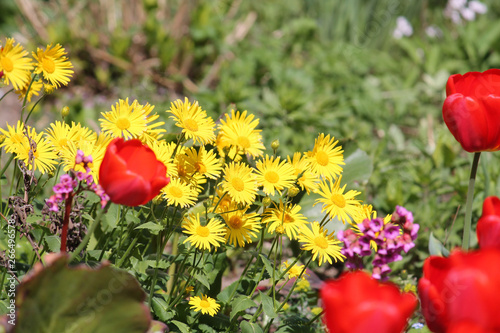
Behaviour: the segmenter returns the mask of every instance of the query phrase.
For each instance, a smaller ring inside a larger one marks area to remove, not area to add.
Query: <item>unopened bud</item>
[[[274,140],[273,140],[271,144],[271,148],[275,151],[279,148],[280,144],[278,139]]]
[[[62,117],[64,118],[68,116],[70,111],[68,106],[66,106],[62,108],[61,113]]]
[[[272,201],[270,197],[265,197],[262,201],[262,203],[264,207],[268,207],[270,205]]]
[[[46,94],[52,94],[56,87],[54,85],[50,84],[44,84],[45,95]]]
[[[292,198],[299,194],[300,193],[300,189],[296,186],[292,186],[292,187],[288,189],[287,196],[291,198]]]

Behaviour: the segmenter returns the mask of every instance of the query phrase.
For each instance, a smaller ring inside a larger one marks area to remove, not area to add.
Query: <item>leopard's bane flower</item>
[[[341,247],[339,246],[340,242],[334,238],[333,233],[329,234],[327,230],[320,226],[318,222],[312,222],[311,228],[304,226],[300,229],[300,233],[298,237],[299,242],[303,243],[302,248],[303,250],[310,251],[313,255],[312,260],[316,260],[318,257],[318,263],[320,266],[325,262],[332,264],[332,257],[337,262],[338,260],[343,261],[345,257],[341,253]]]
[[[222,222],[215,218],[212,218],[207,225],[201,225],[199,214],[192,214],[185,219],[182,225],[186,234],[191,235],[183,242],[190,242],[192,245],[201,250],[210,250],[211,246],[218,247],[225,242],[225,228]]]
[[[0,73],[3,73],[0,77],[6,85],[7,84],[11,83],[15,90],[20,90],[28,84],[30,79],[31,71],[33,68],[32,60],[27,57],[28,52],[24,50],[20,44],[14,45],[15,40],[11,38],[7,38],[4,46],[0,48]]]
[[[197,312],[201,311],[202,314],[208,314],[213,317],[218,311],[220,309],[220,305],[216,303],[216,300],[212,298],[205,295],[204,294],[201,298],[196,296],[190,298],[189,303],[190,306],[191,304],[191,309]]]
[[[37,51],[32,53],[33,57],[36,61],[35,67],[36,65],[35,73],[39,74],[43,74],[43,78],[49,82],[54,86],[58,88],[62,85],[66,85],[68,84],[73,73],[73,66],[66,56],[66,51],[59,43],[54,46],[50,43],[45,50],[37,48]]]

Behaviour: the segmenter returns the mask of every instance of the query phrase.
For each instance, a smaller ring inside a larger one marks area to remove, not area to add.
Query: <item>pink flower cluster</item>
[[[82,165],[86,172],[79,171],[74,173],[73,169],[71,175],[67,174],[60,176],[60,182],[53,187],[54,194],[46,201],[50,211],[59,212],[59,204],[69,198],[70,194],[74,192],[79,184],[82,186],[78,192],[85,190],[89,190],[97,194],[101,200],[101,206],[104,207],[109,200],[109,196],[104,191],[101,186],[95,183],[93,177],[90,173],[90,165],[93,161],[92,157],[84,155],[83,151],[78,150],[75,160],[75,165]],[[86,183],[87,187],[83,187]]]
[[[347,257],[346,267],[350,269],[359,269],[363,268],[362,257],[370,256],[372,253],[372,244],[375,249],[375,255],[372,262],[373,266],[372,276],[376,279],[386,280],[391,270],[388,264],[402,259],[401,251],[407,252],[415,245],[413,241],[417,238],[417,233],[420,225],[413,223],[413,214],[403,207],[397,206],[395,211],[392,216],[390,222],[384,223],[383,218],[366,219],[361,223],[357,225],[360,231],[359,234],[350,229],[341,231],[337,235],[338,239],[344,242],[344,246],[341,252]]]

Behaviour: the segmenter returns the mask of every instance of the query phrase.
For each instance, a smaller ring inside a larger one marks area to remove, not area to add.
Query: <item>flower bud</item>
[[[264,207],[268,207],[270,205],[272,201],[270,197],[265,197],[262,201],[262,203]]]
[[[279,148],[280,144],[278,139],[277,139],[273,141],[272,140],[271,147],[275,152],[278,148]]]
[[[300,193],[300,189],[296,186],[292,186],[292,187],[288,189],[287,196],[291,198],[292,198],[299,194]]]
[[[68,116],[70,111],[68,106],[66,106],[62,108],[61,113],[62,117],[64,118]]]

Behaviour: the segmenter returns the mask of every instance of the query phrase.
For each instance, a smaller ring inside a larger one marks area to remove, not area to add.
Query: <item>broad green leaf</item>
[[[257,306],[253,300],[252,300],[247,296],[240,296],[233,301],[231,302],[232,308],[230,315],[230,320],[232,320],[236,315],[242,311],[243,311],[252,307],[256,307]]]
[[[145,229],[149,230],[152,234],[157,235],[162,229],[163,231],[163,226],[157,224],[153,222],[147,222],[145,223],[140,225],[135,228],[136,229]]]
[[[136,279],[128,273],[104,264],[94,269],[81,265],[74,267],[68,267],[68,257],[58,253],[46,256],[46,266],[35,268],[22,281],[18,288],[16,303],[18,307],[16,333],[56,332],[67,333],[107,333],[111,332],[132,333],[141,333],[147,330],[151,322],[150,311],[144,303],[146,296]]]
[[[261,254],[260,253],[260,257],[263,262],[266,269],[270,277],[271,276],[272,278],[273,274],[273,270],[274,272],[275,270],[273,265],[265,255]],[[278,277],[279,273],[279,270],[276,270],[275,276]]]
[[[168,321],[172,319],[175,315],[175,312],[168,309],[168,305],[163,299],[156,297],[154,297],[152,303],[152,307],[156,316],[158,316],[159,319],[163,321]]]
[[[182,322],[175,320],[174,320],[170,322],[179,328],[180,332],[183,333],[190,333],[191,331],[188,325]]]
[[[210,283],[206,275],[202,273],[196,273],[194,276],[194,278],[207,288],[210,289]]]
[[[241,333],[263,333],[263,331],[259,324],[255,323],[251,323],[247,321],[243,321],[240,323]]]
[[[60,236],[52,235],[44,237],[44,239],[51,253],[52,252],[57,252],[60,250],[61,244]]]
[[[442,256],[446,257],[449,256],[449,250],[445,248],[443,244],[436,238],[435,237],[431,231],[431,233],[429,239],[429,251],[430,255],[435,255]]]
[[[367,153],[360,149],[358,149],[344,159],[345,165],[343,166],[342,179],[342,184],[347,184],[347,188],[351,187],[353,182],[364,182],[368,181],[372,174],[373,170],[373,162],[371,157]]]
[[[259,291],[261,301],[264,313],[270,318],[275,318],[278,316],[277,315],[274,308],[273,299],[269,296]]]

